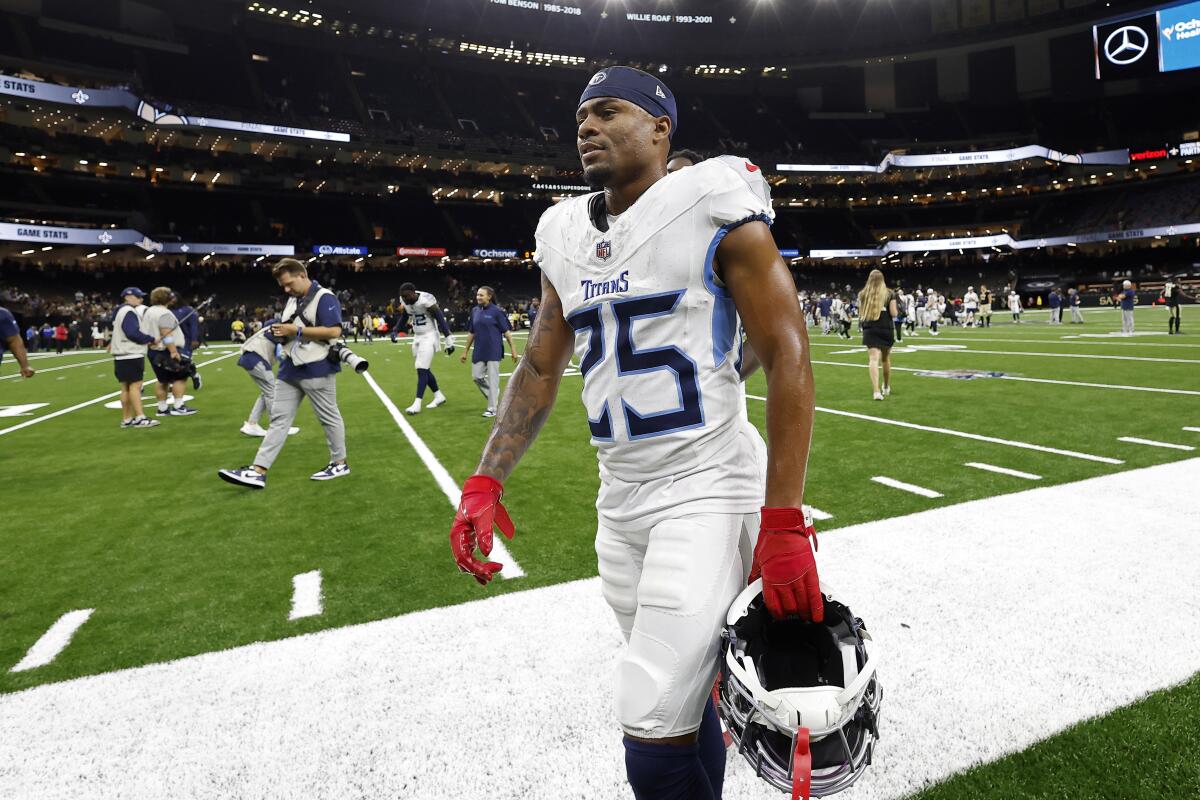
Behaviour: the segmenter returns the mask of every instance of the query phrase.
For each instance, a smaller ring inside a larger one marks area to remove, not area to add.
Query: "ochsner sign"
[[[474,249],[471,255],[481,258],[516,258],[519,252],[515,249],[483,249]]]

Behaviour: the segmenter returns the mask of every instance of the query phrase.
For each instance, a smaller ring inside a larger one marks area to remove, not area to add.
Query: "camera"
[[[344,364],[360,374],[368,370],[369,364],[367,360],[351,351],[343,342],[336,342],[331,344],[327,358],[331,362]]]

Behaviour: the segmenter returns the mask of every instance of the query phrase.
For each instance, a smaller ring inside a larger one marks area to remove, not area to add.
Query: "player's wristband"
[[[295,323],[297,330],[296,335],[299,340],[301,336],[305,326],[300,321]]]

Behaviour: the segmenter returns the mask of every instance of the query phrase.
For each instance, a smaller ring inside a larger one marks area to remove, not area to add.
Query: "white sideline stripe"
[[[35,368],[36,374],[42,374],[50,372],[98,364],[111,362],[112,358],[105,358],[91,361],[47,368],[45,369]],[[19,377],[21,373],[17,372],[10,375],[0,377],[0,380],[11,380]]]
[[[296,575],[292,578],[293,586],[292,606],[288,616],[289,621],[320,615],[323,611],[322,598],[322,578],[320,570],[316,570]]]
[[[886,476],[873,476],[871,480],[882,485],[908,492],[929,498],[934,498],[943,497],[943,494],[927,488],[897,480]]]
[[[1117,465],[1124,464],[1123,460],[1034,444],[933,426],[928,426],[896,420],[817,406],[815,411],[913,429],[938,433],[951,436],[1058,455],[1102,463]],[[746,398],[765,401],[765,397],[747,394]]]
[[[1012,469],[979,462],[966,462],[964,466],[1010,476],[1031,480],[1041,480],[1042,476],[1030,473]]]
[[[1055,345],[1117,347],[1158,347],[1181,348],[1200,348],[1200,344],[1166,343],[1140,341],[1136,342],[1127,341],[1095,341],[1080,339],[1075,336],[1061,336],[1043,339],[1024,339],[976,336],[969,334],[956,336],[940,333],[936,339],[954,342],[979,342],[1024,343]],[[916,338],[925,338],[917,334]]]
[[[402,413],[382,389],[368,371],[362,375],[381,401],[408,441],[432,475],[452,506],[457,509],[461,494],[460,489],[448,472],[404,417]],[[499,574],[503,579],[523,578],[526,574],[504,545],[504,536],[497,532],[493,539],[493,550],[490,557],[505,565]]]
[[[4,435],[86,407],[92,405],[103,402],[120,395],[120,391],[118,390],[55,412],[49,413],[4,429],[0,429],[0,435]],[[198,364],[197,368],[214,363],[238,354],[241,351],[235,351]]]
[[[1122,436],[1118,437],[1118,441],[1162,448],[1186,451],[1192,451],[1196,449],[1194,446],[1171,443],[1135,437]]]
[[[815,521],[825,521],[833,518],[833,515],[812,506],[805,505],[805,507],[809,512]]]
[[[1191,432],[1195,432],[1200,433],[1200,427],[1183,426],[1182,430]]]
[[[33,645],[19,662],[9,672],[21,672],[44,666],[52,662],[67,646],[76,632],[88,619],[93,613],[95,609],[83,609],[69,612],[60,617]]]
[[[1059,358],[1071,358],[1091,360],[1110,360],[1144,362],[1192,364],[1200,364],[1200,360],[1192,359],[1139,356],[1126,356],[1102,354],[1060,353],[1025,351],[990,350],[965,347],[957,347],[953,350],[931,347],[919,349],[918,354],[935,353],[964,354],[983,354],[1005,356],[1021,356]],[[813,347],[846,347],[845,343],[809,342]]]
[[[124,800],[326,797],[380,797],[511,800],[628,800],[620,731],[615,724],[613,679],[624,644],[596,577],[305,635],[0,694],[0,797]],[[1199,458],[1059,485],[1043,486],[839,529],[821,537],[820,573],[870,628],[884,660],[881,672],[886,730],[870,767],[846,796],[858,800],[898,800],[961,771],[1014,754],[1019,769],[1031,763],[1024,749],[1085,719],[1097,717],[1192,677],[1200,663],[1200,613],[1175,614],[1169,625],[1171,646],[1164,646],[1164,627],[1145,624],[1147,586],[1163,607],[1188,609],[1196,597],[1194,573],[1179,565],[1200,563],[1200,506],[1177,501],[1195,488]],[[741,757],[728,755],[726,798],[778,798]],[[1055,630],[1071,632],[1068,644],[1029,634],[1036,607],[1054,609]],[[462,771],[463,752],[476,752],[487,741],[488,755]],[[488,692],[479,676],[503,676]],[[1121,516],[1095,512],[1116,505],[1126,510]],[[1138,536],[1129,537],[1129,519],[1137,520]],[[395,735],[413,719],[411,735]]]
[[[1012,381],[1106,389],[1135,391],[1193,396],[1200,396],[1200,391],[1193,390],[1125,385],[1120,385],[1052,379],[1033,378],[1021,376],[1002,375],[988,380],[1008,380]],[[811,360],[812,364],[847,367],[868,368],[868,364]],[[899,367],[893,364],[891,368],[893,371],[912,372],[929,372],[934,370]]]

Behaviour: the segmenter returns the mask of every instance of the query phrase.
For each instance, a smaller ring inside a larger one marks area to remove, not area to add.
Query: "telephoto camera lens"
[[[353,369],[356,373],[361,374],[367,371],[369,367],[369,362],[364,358],[354,353],[342,343],[337,343],[331,346],[328,357],[330,361],[342,363]]]

